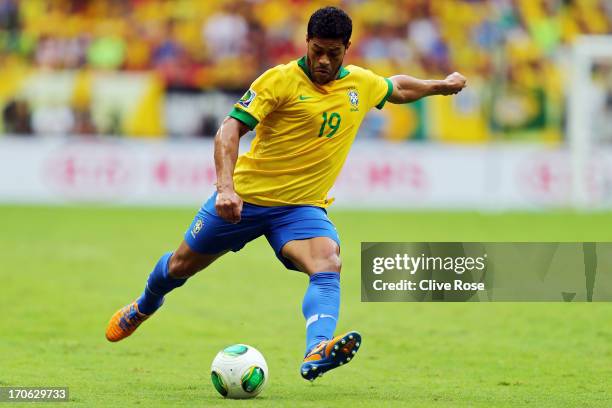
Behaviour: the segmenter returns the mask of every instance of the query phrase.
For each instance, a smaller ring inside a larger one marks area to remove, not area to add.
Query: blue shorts
[[[215,192],[200,209],[185,234],[185,240],[191,249],[197,252],[205,254],[216,254],[230,250],[235,252],[240,250],[247,243],[261,236],[265,235],[280,261],[289,269],[299,270],[292,262],[280,254],[283,247],[288,241],[307,239],[317,237],[328,237],[332,239],[340,246],[340,241],[336,229],[328,217],[325,209],[313,206],[281,206],[267,207],[244,203],[241,215],[241,221],[236,224],[229,223],[218,216],[215,208],[216,194]]]

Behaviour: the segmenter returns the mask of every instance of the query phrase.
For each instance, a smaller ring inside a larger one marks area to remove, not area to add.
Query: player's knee
[[[335,251],[331,252],[331,251],[322,257],[317,260],[315,269],[312,273],[321,272],[335,272],[340,273],[341,271],[342,264],[340,256]]]
[[[338,254],[334,254],[331,259],[333,268],[332,270],[339,273],[341,272],[342,264],[342,262],[340,257]]]
[[[174,253],[169,262],[168,269],[169,275],[175,278],[185,279],[190,277],[197,273],[198,271],[187,258],[181,256],[176,253]]]

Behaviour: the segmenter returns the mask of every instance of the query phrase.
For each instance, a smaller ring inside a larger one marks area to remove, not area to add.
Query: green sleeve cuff
[[[228,116],[236,119],[243,123],[251,130],[255,128],[259,122],[258,120],[249,113],[238,108],[234,107],[232,111],[230,112]]]
[[[378,105],[376,105],[377,110],[378,109],[382,109],[386,102],[388,98],[389,98],[393,91],[393,83],[388,78],[384,78],[387,84],[388,88],[386,95],[384,97]]]

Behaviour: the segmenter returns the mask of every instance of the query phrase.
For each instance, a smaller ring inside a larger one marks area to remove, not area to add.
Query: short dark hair
[[[342,39],[345,46],[348,45],[352,32],[352,19],[342,10],[332,6],[321,8],[314,12],[310,18],[307,29],[307,39],[315,38],[332,39]]]

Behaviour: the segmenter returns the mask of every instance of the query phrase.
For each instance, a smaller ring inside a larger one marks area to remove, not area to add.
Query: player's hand
[[[453,72],[453,73],[446,77],[444,81],[445,85],[441,93],[443,95],[451,95],[459,93],[462,89],[466,87],[467,79],[461,74],[457,72]]]
[[[240,222],[243,205],[243,201],[234,190],[229,190],[227,191],[219,191],[216,198],[215,207],[218,215],[223,219],[231,223],[236,223]]]

